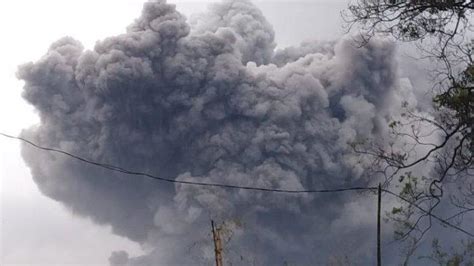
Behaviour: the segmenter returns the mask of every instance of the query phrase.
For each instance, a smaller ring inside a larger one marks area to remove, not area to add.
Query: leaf
[[[397,208],[398,207],[393,207],[392,212],[391,210],[392,214],[396,214],[401,212],[402,210],[402,208],[401,207]]]

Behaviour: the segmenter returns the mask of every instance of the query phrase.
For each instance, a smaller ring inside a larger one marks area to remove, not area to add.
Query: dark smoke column
[[[24,136],[42,145],[61,149],[94,160],[173,179],[286,189],[329,188],[344,185],[366,185],[371,182],[363,177],[363,165],[350,152],[347,143],[358,139],[375,138],[386,134],[387,122],[400,104],[398,95],[411,93],[410,87],[399,85],[393,43],[376,38],[364,48],[356,48],[349,37],[333,43],[311,43],[275,52],[274,31],[259,10],[247,1],[227,1],[211,6],[208,12],[190,24],[166,1],[145,2],[142,14],[122,35],[110,37],[98,42],[94,49],[85,51],[79,42],[69,37],[56,41],[39,61],[20,66],[17,77],[25,81],[24,98],[33,105],[40,115],[41,123],[23,132]],[[112,265],[194,265],[198,261],[204,264],[212,258],[207,233],[209,219],[242,221],[245,226],[234,229],[232,261],[244,264],[257,257],[266,266],[287,260],[302,264],[323,263],[341,247],[351,247],[357,257],[367,258],[366,231],[372,229],[373,221],[361,217],[372,212],[365,199],[351,195],[313,195],[293,196],[164,184],[138,177],[115,174],[56,155],[37,151],[24,145],[23,155],[41,192],[64,204],[75,214],[93,219],[96,223],[111,225],[115,233],[144,245],[150,252],[143,257],[129,258],[126,252],[114,252],[109,260]],[[205,243],[191,250],[192,243]],[[356,216],[358,223],[350,222]]]

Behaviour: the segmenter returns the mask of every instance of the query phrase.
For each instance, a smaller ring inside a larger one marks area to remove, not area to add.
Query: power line
[[[298,194],[303,193],[333,193],[351,191],[364,191],[371,190],[375,191],[379,187],[351,187],[332,189],[306,190],[273,189],[271,188],[246,186],[234,185],[230,184],[212,183],[189,181],[171,179],[160,177],[144,172],[133,171],[114,165],[96,162],[62,150],[48,147],[44,147],[22,137],[17,137],[0,132],[0,135],[7,138],[19,140],[32,146],[38,149],[61,154],[75,159],[87,164],[89,164],[109,170],[129,175],[143,176],[145,177],[164,182],[198,186],[215,187],[229,189],[239,189],[265,192],[286,193]],[[382,189],[382,191],[394,196],[414,206],[426,214],[439,221],[439,222],[467,235],[474,238],[474,234],[471,233],[426,210],[413,202],[387,189]]]
[[[202,182],[179,180],[170,179],[157,176],[145,172],[133,171],[114,165],[96,162],[85,158],[62,150],[39,145],[27,139],[6,134],[0,132],[0,135],[12,139],[16,139],[26,143],[38,149],[52,152],[62,154],[80,161],[84,163],[93,165],[113,171],[129,175],[133,175],[142,176],[156,180],[171,183],[175,183],[187,185],[214,187],[229,189],[238,189],[258,191],[282,193],[291,193],[295,194],[302,193],[330,193],[352,191],[357,191],[376,190],[378,187],[352,187],[332,189],[306,190],[275,189],[271,188],[261,187],[244,186],[228,184]]]
[[[412,205],[426,214],[433,218],[437,220],[441,223],[461,232],[468,235],[469,236],[474,238],[474,234],[473,234],[458,226],[453,224],[442,218],[436,215],[431,212],[426,210],[413,202],[393,192],[386,189],[381,190],[400,199]]]

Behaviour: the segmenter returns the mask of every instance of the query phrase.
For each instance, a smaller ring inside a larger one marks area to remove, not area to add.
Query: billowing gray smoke
[[[358,49],[349,36],[336,42],[307,43],[275,52],[274,32],[259,10],[246,0],[224,2],[212,6],[206,14],[188,23],[173,5],[160,1],[145,3],[141,16],[127,29],[127,33],[98,42],[93,51],[85,51],[78,41],[67,37],[55,42],[39,61],[21,66],[17,76],[25,81],[24,96],[38,111],[42,123],[23,132],[24,136],[46,146],[59,148],[94,160],[173,179],[286,189],[334,188],[351,185],[367,185],[375,182],[364,175],[364,165],[349,151],[348,142],[384,135],[387,122],[400,105],[399,95],[410,93],[409,88],[398,83],[394,44],[382,39],[374,39],[365,47]],[[57,155],[37,151],[25,146],[22,151],[38,186],[44,194],[62,203],[76,214],[92,218],[96,223],[111,225],[115,233],[141,243],[148,252],[145,256],[130,259],[125,252],[114,252],[109,261],[113,264],[148,265],[185,265],[206,264],[212,256],[209,228],[210,219],[241,224],[235,228],[226,257],[238,265],[282,265],[285,261],[312,265],[326,262],[329,257],[347,255],[356,258],[371,258],[374,242],[366,230],[373,230],[373,199],[371,195],[344,194],[295,196],[240,190],[228,190],[161,183],[141,177],[116,174]]]

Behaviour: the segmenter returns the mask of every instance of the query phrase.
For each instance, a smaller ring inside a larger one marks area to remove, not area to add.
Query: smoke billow
[[[394,43],[377,37],[360,49],[350,36],[335,42],[308,42],[298,46],[275,51],[274,32],[260,11],[247,1],[227,1],[211,6],[206,13],[188,22],[172,5],[160,0],[145,3],[141,16],[129,26],[126,33],[99,41],[93,50],[84,50],[80,42],[68,37],[56,41],[39,61],[21,66],[17,75],[25,82],[23,95],[38,111],[42,123],[23,132],[24,136],[46,146],[58,148],[94,160],[173,179],[286,189],[312,189],[371,184],[376,181],[364,176],[364,163],[351,153],[348,143],[363,139],[373,139],[386,134],[387,123],[400,105],[400,95],[411,93],[409,87],[398,81]],[[327,195],[291,195],[166,184],[138,177],[116,174],[57,155],[38,151],[24,146],[23,155],[31,170],[36,183],[45,195],[62,203],[76,214],[93,219],[96,223],[110,225],[115,233],[142,244],[148,255],[133,258],[123,251],[114,252],[109,260],[112,265],[186,265],[206,264],[212,257],[211,243],[208,235],[210,219],[236,223],[226,258],[239,265],[281,265],[286,261],[300,265],[324,264],[330,256],[348,255],[363,259],[372,257],[374,242],[366,232],[373,229],[374,204],[370,195],[347,194]]]

